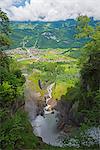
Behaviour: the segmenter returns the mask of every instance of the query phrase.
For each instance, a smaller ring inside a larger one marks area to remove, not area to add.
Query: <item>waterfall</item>
[[[44,107],[44,116],[38,115],[31,123],[33,127],[33,131],[36,135],[37,136],[41,137],[43,141],[44,142],[48,144],[56,146],[61,146],[59,147],[63,146],[63,142],[60,139],[61,136],[60,131],[57,130],[57,125],[58,119],[57,114],[59,113],[55,110],[51,110],[49,109],[50,105],[48,105],[48,101],[52,98],[52,89],[55,83],[52,84],[47,87],[47,91],[48,93],[46,100],[46,105],[48,106]]]

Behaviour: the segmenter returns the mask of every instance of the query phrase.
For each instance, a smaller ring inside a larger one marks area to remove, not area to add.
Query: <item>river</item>
[[[42,141],[46,143],[51,145],[56,146],[62,147],[65,146],[62,141],[63,141],[64,137],[65,134],[62,132],[58,130],[58,122],[59,120],[57,116],[58,116],[59,111],[58,113],[54,108],[53,111],[50,107],[50,103],[48,106],[48,102],[52,97],[52,89],[54,85],[54,83],[47,87],[47,92],[48,92],[47,96],[46,101],[45,100],[46,105],[43,109],[44,113],[44,115],[37,115],[37,112],[38,108],[36,104],[35,103],[36,99],[39,95],[35,93],[31,92],[31,95],[30,93],[26,91],[27,94],[29,94],[28,97],[30,96],[30,100],[26,101],[25,104],[26,110],[28,111],[31,124],[33,128],[33,131],[35,135],[42,138]],[[100,144],[100,128],[91,128],[88,132],[86,131],[90,137],[92,137],[96,142]],[[66,146],[70,146],[79,147],[79,145],[76,141],[75,139],[71,139],[70,140],[68,144],[66,144]],[[94,144],[90,142],[89,145]],[[72,141],[74,140],[74,142]]]
[[[32,122],[31,120],[31,123],[33,127],[33,131],[37,137],[38,136],[41,137],[43,141],[44,142],[51,145],[56,146],[63,146],[63,142],[61,140],[61,134],[60,130],[59,132],[57,128],[58,124],[57,126],[58,119],[57,114],[60,113],[55,110],[50,110],[49,107],[50,109],[50,105],[48,105],[48,101],[52,98],[52,89],[54,85],[54,83],[52,84],[47,87],[48,97],[46,100],[46,105],[48,106],[44,107],[44,116],[39,115],[37,116],[36,117]]]

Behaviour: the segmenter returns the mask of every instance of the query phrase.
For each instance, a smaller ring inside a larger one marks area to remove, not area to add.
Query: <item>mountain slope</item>
[[[76,25],[77,27],[76,21],[72,19],[69,19],[65,21],[47,22],[42,22],[36,21],[38,22],[11,22],[11,27],[13,31],[13,33],[11,33],[11,37],[13,41],[13,46],[10,48],[22,47],[22,46],[39,48],[43,49],[44,48],[68,48],[77,47],[81,47],[85,41],[81,40],[77,40],[75,39],[76,29]],[[96,26],[96,23],[100,21],[94,21],[92,17],[90,23],[94,26]]]

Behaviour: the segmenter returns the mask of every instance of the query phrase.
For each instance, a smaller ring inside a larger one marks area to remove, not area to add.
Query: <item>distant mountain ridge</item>
[[[14,21],[10,22],[11,26],[11,27],[13,31],[10,36],[13,42],[11,48],[24,47],[31,47],[43,49],[48,48],[69,48],[76,47],[74,48],[81,47],[84,43],[86,41],[80,40],[75,39],[76,30],[76,26],[77,24],[76,20],[72,19],[68,19],[65,21],[45,22],[39,21],[32,22],[28,21],[21,22],[19,21]],[[92,18],[91,19],[90,23],[92,26],[96,26],[96,23],[100,22],[98,21],[97,21]]]

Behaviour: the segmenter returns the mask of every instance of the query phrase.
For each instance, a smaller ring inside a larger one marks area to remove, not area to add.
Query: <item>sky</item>
[[[52,21],[65,20],[70,18],[74,18],[75,19],[79,14],[83,15],[87,15],[89,17],[93,17],[97,20],[100,20],[100,0],[0,0],[0,8],[7,13],[7,14],[10,19],[10,20],[25,21],[35,21],[39,20],[46,21]]]

